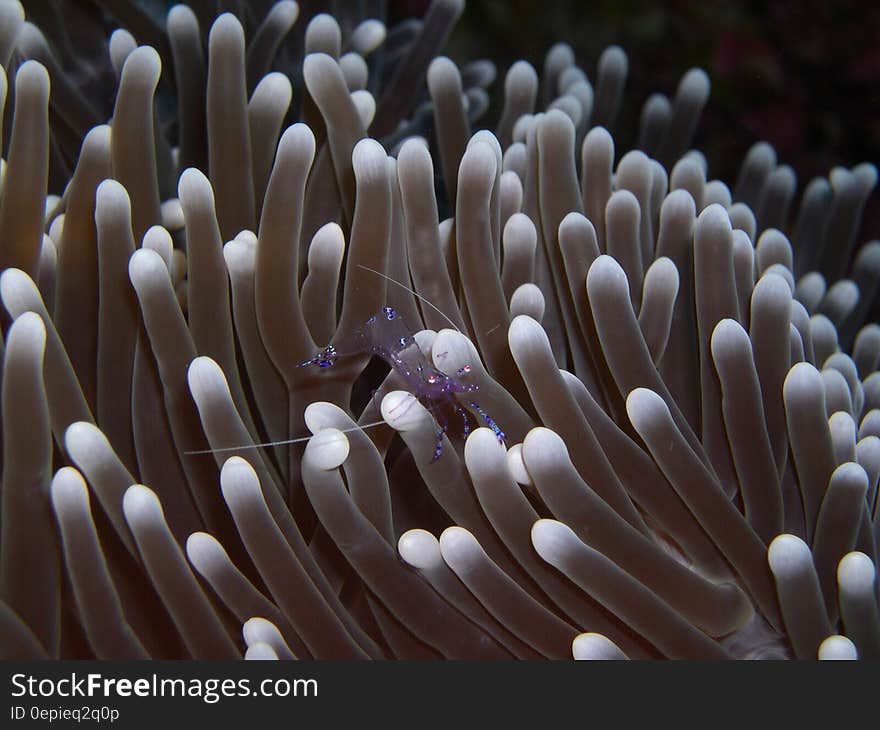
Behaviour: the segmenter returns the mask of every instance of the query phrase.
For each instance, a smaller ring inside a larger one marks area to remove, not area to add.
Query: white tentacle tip
[[[370,182],[383,180],[387,178],[387,153],[379,142],[370,138],[363,138],[357,142],[352,151],[352,164],[356,178],[360,182]]]
[[[197,402],[219,391],[229,396],[229,388],[225,375],[217,362],[206,356],[200,356],[193,359],[187,371],[187,378],[190,391]]]
[[[88,510],[89,501],[88,490],[85,482],[79,471],[72,467],[63,467],[54,474],[50,487],[52,504],[56,513],[68,509],[75,509],[83,503]]]
[[[134,74],[139,82],[147,87],[155,87],[160,77],[162,68],[161,58],[155,48],[148,46],[139,46],[128,55],[123,66],[123,80]]]
[[[869,594],[873,588],[876,576],[876,568],[870,557],[861,551],[853,551],[843,556],[838,564],[837,573],[838,586],[842,594]]]
[[[135,251],[130,258],[128,269],[130,279],[136,288],[146,285],[155,280],[169,277],[168,268],[159,253],[151,249],[142,248]]]
[[[317,431],[307,443],[303,459],[307,459],[317,468],[324,471],[328,471],[339,468],[348,458],[350,450],[350,443],[347,437],[341,430],[334,428],[325,428]]]
[[[25,90],[31,91],[42,100],[45,99],[43,103],[48,102],[50,87],[50,79],[49,74],[45,66],[37,60],[27,60],[15,71],[15,85],[17,94],[21,95]]]
[[[136,523],[164,521],[163,511],[158,496],[149,488],[140,484],[136,484],[129,487],[125,492],[123,498],[123,513],[130,526]]]
[[[444,530],[439,539],[439,544],[441,555],[445,563],[456,572],[464,570],[477,558],[482,549],[474,535],[464,528],[455,525]]]
[[[802,539],[792,534],[781,534],[774,538],[769,545],[767,555],[769,566],[775,577],[784,577],[801,573],[812,565],[812,560],[810,549]]]
[[[560,560],[561,556],[569,550],[568,546],[572,539],[578,540],[569,526],[554,519],[539,519],[533,525],[531,531],[531,541],[536,551],[541,558],[551,564],[555,564]]]
[[[667,405],[660,395],[649,389],[640,387],[632,390],[628,395],[626,401],[626,409],[628,417],[637,431],[649,421],[658,419],[656,417],[668,418],[670,414]]]
[[[117,181],[113,179],[105,179],[97,186],[96,193],[96,206],[97,210],[102,212],[104,208],[109,207],[117,209],[121,209],[127,213],[130,208],[130,198],[125,187]]]
[[[442,562],[442,558],[438,539],[428,531],[421,529],[411,529],[401,535],[398,541],[398,551],[402,560],[412,567],[422,571],[436,567]]]
[[[575,660],[628,660],[627,656],[613,641],[601,634],[592,632],[586,632],[575,637],[572,643],[572,655]]]
[[[15,318],[7,335],[7,347],[11,349],[13,345],[26,348],[27,352],[37,352],[41,353],[45,350],[47,334],[45,325],[42,318],[38,313],[31,311],[25,311]]]
[[[212,563],[215,563],[218,557],[225,555],[225,550],[216,538],[205,532],[195,532],[188,536],[185,546],[187,557],[190,562],[200,573],[204,573]]]
[[[494,474],[500,467],[508,477],[506,448],[499,440],[498,436],[491,428],[481,427],[472,431],[465,442],[464,455],[466,464],[470,472],[491,470]]]
[[[236,484],[240,483],[244,480],[255,484],[259,483],[258,477],[253,467],[246,459],[239,456],[234,456],[227,459],[221,468],[221,485],[225,492],[228,485]]]
[[[818,660],[858,660],[858,653],[856,647],[852,641],[846,637],[841,635],[832,635],[823,640],[818,649]]]
[[[210,28],[209,37],[209,49],[213,43],[236,41],[240,41],[243,46],[244,40],[244,31],[240,21],[232,12],[225,12],[217,17]]]
[[[533,481],[526,467],[523,457],[523,444],[514,444],[507,450],[507,464],[511,474],[516,482],[523,486],[533,486]]]
[[[27,273],[17,268],[8,268],[0,274],[0,297],[10,316],[15,317],[38,303],[41,299],[36,285]]]
[[[407,391],[392,391],[385,395],[380,404],[380,412],[383,419],[393,428],[398,431],[409,431],[418,426],[426,416],[425,410],[417,400],[413,394]]]

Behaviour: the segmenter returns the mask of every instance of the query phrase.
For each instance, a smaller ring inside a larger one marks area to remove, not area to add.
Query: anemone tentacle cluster
[[[627,56],[618,46],[605,49],[591,79],[565,43],[550,48],[540,75],[524,60],[506,70],[500,119],[486,119],[496,68],[485,60],[462,66],[439,54],[464,6],[462,0],[434,0],[425,18],[389,27],[363,3],[340,3],[345,15],[300,19],[295,1],[257,2],[214,18],[202,6],[175,5],[160,26],[138,3],[117,0],[71,5],[82,36],[95,39],[105,12],[119,25],[94,58],[81,59],[51,10],[0,2],[0,100],[7,100],[0,197],[0,299],[3,305],[0,524],[0,655],[9,658],[880,658],[877,557],[880,546],[880,325],[869,320],[880,286],[880,241],[858,241],[860,214],[878,179],[874,164],[835,169],[798,191],[794,174],[765,142],[751,147],[733,186],[711,178],[709,162],[690,145],[711,86],[702,69],[688,69],[671,98],[655,93],[643,105],[637,147],[623,153],[613,135],[627,76]],[[351,341],[369,315],[390,305],[402,316],[432,366],[467,383],[460,404],[498,427],[439,433],[431,403],[397,372],[372,364],[368,353],[341,354],[326,368],[297,367],[323,348]]]

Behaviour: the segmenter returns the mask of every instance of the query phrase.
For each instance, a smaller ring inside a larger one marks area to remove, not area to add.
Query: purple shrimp
[[[447,431],[447,424],[440,410],[443,405],[447,405],[462,418],[464,437],[470,433],[469,415],[454,396],[459,393],[469,393],[478,389],[477,384],[466,384],[456,377],[447,375],[428,362],[403,320],[392,307],[384,307],[381,311],[369,318],[361,329],[356,332],[352,343],[346,343],[345,352],[340,353],[334,345],[329,345],[321,350],[312,358],[297,365],[301,367],[316,365],[320,368],[331,367],[339,356],[359,352],[369,353],[380,357],[404,378],[410,391],[432,414],[438,422],[439,428],[432,463],[441,457],[442,451],[442,440]],[[473,400],[467,403],[480,415],[502,444],[506,436],[492,418]],[[458,370],[457,377],[470,371],[469,365]]]

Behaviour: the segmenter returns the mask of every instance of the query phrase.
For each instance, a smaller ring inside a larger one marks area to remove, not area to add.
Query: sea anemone
[[[0,100],[10,96],[0,207],[0,299],[5,309],[2,384],[3,464],[0,521],[0,654],[7,658],[875,658],[880,656],[877,555],[880,544],[880,326],[870,320],[880,281],[880,240],[857,245],[860,214],[878,178],[873,164],[839,167],[807,184],[797,206],[795,172],[761,141],[748,150],[734,186],[710,178],[706,157],[690,147],[711,86],[703,70],[686,70],[673,96],[651,95],[643,105],[636,149],[622,153],[612,134],[624,95],[628,56],[616,45],[602,52],[592,81],[565,43],[549,49],[541,76],[524,60],[507,69],[498,121],[484,130],[495,66],[483,60],[461,67],[439,54],[463,8],[462,0],[433,0],[426,16],[390,27],[352,2],[338,19],[321,13],[305,21],[293,1],[251,3],[215,19],[181,4],[168,11],[164,29],[136,2],[73,3],[71,23],[61,24],[56,3],[34,4],[0,3]],[[462,384],[463,425],[437,409],[416,376],[372,359],[369,349],[349,347],[372,314],[390,305],[407,325],[426,362]],[[108,16],[120,26],[92,57],[76,56],[74,36],[102,39]],[[300,367],[329,343],[340,349],[332,368]]]

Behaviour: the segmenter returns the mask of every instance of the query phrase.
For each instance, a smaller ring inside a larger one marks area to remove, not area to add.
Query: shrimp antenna
[[[357,264],[357,267],[371,272],[387,280],[408,291],[421,301],[433,309],[451,325],[451,327],[461,334],[463,334],[457,326],[446,314],[431,302],[411,288],[391,277],[381,272],[362,264]]]
[[[285,445],[303,442],[310,440],[314,435],[284,440],[228,447],[188,451],[182,452],[186,455],[199,455],[228,452],[232,452]],[[387,425],[387,421],[382,420],[377,421],[341,430],[342,433],[345,433],[362,430],[382,425]]]

